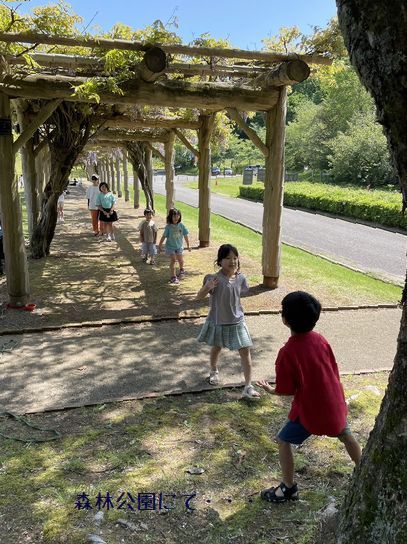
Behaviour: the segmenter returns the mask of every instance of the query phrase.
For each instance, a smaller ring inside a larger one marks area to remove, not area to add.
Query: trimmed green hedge
[[[297,208],[303,208],[318,211],[322,211],[347,217],[369,221],[386,226],[407,229],[407,215],[401,215],[402,195],[396,191],[387,191],[359,189],[342,187],[321,183],[299,182],[285,183],[284,205]],[[241,197],[254,200],[263,201],[264,187],[262,183],[249,186],[239,186],[239,193]]]

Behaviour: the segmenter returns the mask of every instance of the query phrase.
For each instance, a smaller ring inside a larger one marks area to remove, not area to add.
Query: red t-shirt
[[[346,423],[347,408],[336,362],[331,347],[324,337],[314,331],[298,334],[290,337],[286,344],[280,349],[276,362],[276,394],[294,395],[294,397],[288,417],[292,422],[299,418],[300,423],[312,434],[319,435],[337,436],[345,427]]]

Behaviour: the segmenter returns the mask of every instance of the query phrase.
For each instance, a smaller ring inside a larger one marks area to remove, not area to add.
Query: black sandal
[[[282,482],[277,487],[266,489],[261,492],[261,498],[269,502],[278,503],[289,501],[293,501],[298,500],[298,488],[297,484],[295,484],[289,488]],[[278,489],[283,495],[278,495],[277,493]]]

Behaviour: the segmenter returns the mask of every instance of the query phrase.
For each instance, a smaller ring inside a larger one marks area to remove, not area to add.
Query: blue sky
[[[177,32],[185,44],[206,31],[216,38],[227,38],[236,47],[248,49],[261,49],[263,38],[277,34],[280,27],[298,25],[304,34],[311,33],[313,25],[323,27],[336,13],[336,5],[334,0],[202,0],[198,1],[190,0],[71,0],[69,3],[75,12],[83,17],[85,27],[93,19],[88,29],[91,33],[95,24],[105,32],[118,22],[123,22],[134,28],[142,28],[159,18],[166,24],[175,14],[179,25]],[[33,0],[23,6],[24,12],[31,6],[45,5],[53,2]]]

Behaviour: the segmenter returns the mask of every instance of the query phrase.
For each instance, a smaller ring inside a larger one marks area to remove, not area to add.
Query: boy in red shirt
[[[280,463],[282,471],[282,481],[279,486],[261,491],[261,497],[270,502],[282,502],[298,499],[298,488],[294,480],[294,461],[291,444],[300,445],[312,434],[336,437],[343,443],[351,459],[357,464],[361,456],[361,448],[352,434],[346,421],[347,411],[342,385],[340,381],[338,369],[332,349],[324,337],[312,330],[320,316],[321,306],[318,300],[308,293],[298,291],[288,294],[282,301],[282,319],[284,324],[290,328],[291,336],[285,345],[279,351],[276,362],[276,385],[274,389],[265,379],[256,383],[270,394],[294,396],[287,422],[277,435]]]

